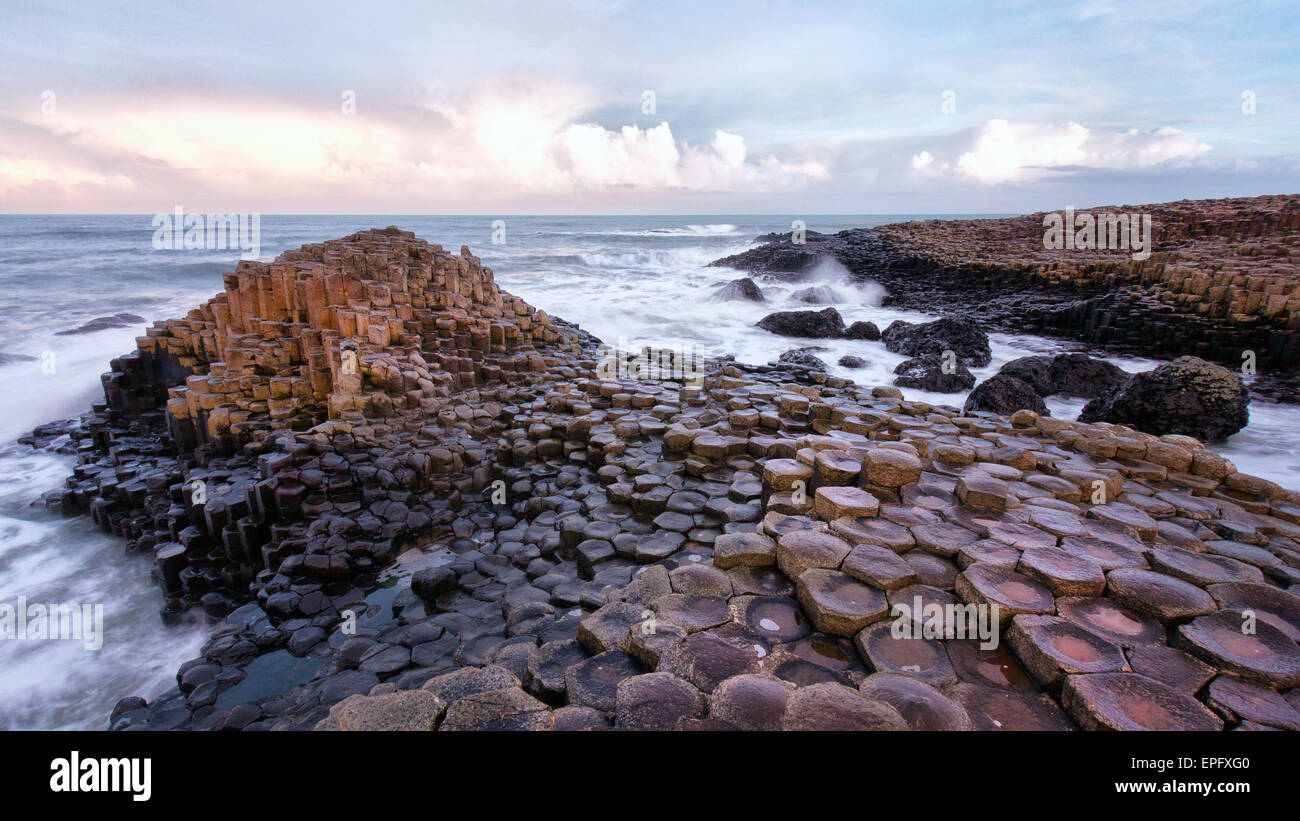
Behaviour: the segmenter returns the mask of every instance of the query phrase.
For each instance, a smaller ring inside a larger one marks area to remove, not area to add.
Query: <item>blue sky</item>
[[[163,213],[172,209],[312,213],[896,213],[1009,212],[1300,191],[1300,49],[1300,7],[1293,3],[872,3],[346,3],[162,3],[36,4],[4,0],[6,23],[0,33],[0,211]]]

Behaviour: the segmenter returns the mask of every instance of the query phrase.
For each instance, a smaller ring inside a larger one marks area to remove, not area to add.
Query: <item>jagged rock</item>
[[[975,385],[975,377],[963,363],[955,362],[952,371],[948,373],[945,362],[938,355],[929,354],[906,360],[898,365],[893,372],[898,376],[893,383],[899,387],[946,393],[953,393],[968,390]]]
[[[1030,410],[1042,416],[1051,416],[1041,397],[1032,386],[1019,379],[1001,374],[997,374],[977,385],[967,398],[962,411],[967,414],[978,411],[1009,415],[1021,410]]]
[[[952,351],[960,363],[970,366],[981,367],[988,365],[992,357],[987,334],[977,321],[966,317],[943,317],[932,322],[917,324],[896,320],[881,333],[887,349],[892,352],[915,357],[927,355],[943,356],[945,351]]]
[[[756,324],[762,329],[784,336],[815,338],[839,338],[844,336],[845,328],[842,318],[835,308],[827,308],[821,311],[791,311],[775,312],[764,317]]]
[[[1087,422],[1103,421],[1128,425],[1138,430],[1160,436],[1171,434],[1193,436],[1204,441],[1222,439],[1246,426],[1249,420],[1250,391],[1238,374],[1195,357],[1185,356],[1146,372],[1130,375],[1124,382],[1089,402],[1080,414],[1079,420]]]
[[[851,355],[847,355],[842,357],[838,360],[837,364],[843,367],[852,368],[862,368],[867,364],[865,360],[859,357]]]
[[[750,278],[746,277],[728,282],[719,289],[714,298],[719,301],[744,301],[763,302],[765,299],[758,285]]]

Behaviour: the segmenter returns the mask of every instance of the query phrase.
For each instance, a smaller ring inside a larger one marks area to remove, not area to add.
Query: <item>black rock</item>
[[[783,352],[779,357],[779,362],[783,363],[816,370],[825,371],[827,367],[826,363],[808,351],[810,349],[793,349]]]
[[[722,286],[714,298],[719,301],[726,301],[745,300],[759,302],[764,301],[764,297],[758,285],[751,278],[747,277],[729,282]]]
[[[411,585],[411,590],[424,601],[432,603],[442,594],[456,589],[457,583],[456,572],[450,567],[445,565],[437,567],[424,569],[417,572],[412,576]]]
[[[1012,414],[1019,410],[1026,409],[1034,411],[1043,416],[1050,415],[1041,397],[1034,391],[1033,387],[1020,379],[1002,374],[997,374],[978,385],[968,396],[963,411],[968,414],[977,411],[983,411],[1006,415]]]
[[[1125,381],[1128,375],[1124,370],[1105,360],[1093,358],[1081,353],[1059,354],[1051,360],[1050,374],[1055,393],[1070,396],[1093,398],[1099,396]]]
[[[899,364],[893,372],[898,376],[894,381],[895,386],[936,392],[953,393],[969,390],[975,385],[975,377],[961,362],[954,362],[950,373],[945,367],[946,363],[940,356],[930,354],[910,359]]]
[[[982,367],[990,362],[992,356],[987,334],[976,321],[967,317],[945,317],[938,320],[920,324],[908,323],[900,320],[893,323],[881,334],[887,349],[893,352],[915,357],[931,354],[940,355],[949,350],[953,351],[960,362],[969,366]]]
[[[841,301],[839,294],[829,286],[822,285],[805,288],[791,294],[791,299],[811,304],[829,304]]]
[[[866,361],[859,357],[850,355],[842,356],[838,361],[838,364],[843,367],[852,368],[860,368],[866,366]]]
[[[1037,355],[1017,358],[1006,363],[999,369],[998,374],[1018,379],[1029,385],[1039,396],[1049,396],[1056,392],[1055,386],[1051,372],[1052,357]]]
[[[872,341],[877,341],[881,339],[881,333],[879,329],[873,322],[867,321],[856,321],[849,326],[845,332],[844,337],[851,339],[860,339]]]
[[[845,327],[842,318],[835,308],[827,308],[820,311],[789,311],[777,312],[767,315],[757,323],[758,327],[778,335],[813,338],[839,338],[844,335]]]
[[[1089,402],[1078,417],[1081,422],[1103,421],[1132,426],[1138,430],[1155,435],[1179,434],[1193,436],[1204,441],[1211,441],[1228,436],[1246,426],[1249,420],[1249,389],[1237,373],[1195,357],[1182,357],[1148,372],[1132,374],[1122,383]]]

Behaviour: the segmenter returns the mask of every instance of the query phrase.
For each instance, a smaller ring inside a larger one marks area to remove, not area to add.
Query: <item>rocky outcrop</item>
[[[951,366],[940,357],[933,354],[927,355],[906,360],[898,365],[893,372],[898,376],[894,381],[894,385],[905,388],[914,388],[933,392],[954,393],[968,390],[975,385],[975,377],[964,364],[957,362]]]
[[[720,287],[714,298],[719,301],[746,301],[761,302],[765,301],[760,288],[751,278],[746,277],[726,283]]]
[[[793,292],[790,297],[793,300],[813,304],[833,304],[841,301],[841,296],[830,286],[821,286],[812,286]]]
[[[811,351],[824,349],[813,348],[790,349],[779,355],[779,363],[822,371],[827,369],[826,363],[814,355]]]
[[[1246,356],[1257,364],[1255,392],[1289,402],[1300,401],[1300,261],[1293,250],[1300,245],[1300,194],[1091,208],[1076,212],[1079,219],[1117,213],[1150,215],[1152,226],[1151,257],[1134,260],[1133,248],[1047,248],[1044,242],[1044,213],[999,219],[915,221],[825,235],[808,232],[806,243],[794,245],[789,234],[763,236],[755,249],[713,263],[746,270],[782,273],[808,271],[825,258],[834,258],[856,276],[877,281],[889,291],[884,306],[976,316],[990,330],[1011,333],[1034,333],[1081,341],[1108,351],[1164,359],[1190,354],[1236,369]]]
[[[762,329],[784,336],[815,338],[838,338],[844,336],[845,328],[842,318],[835,308],[827,308],[820,311],[790,311],[776,312],[763,317],[756,325]]]
[[[964,413],[985,412],[1006,415],[1010,415],[1020,410],[1030,410],[1042,416],[1050,415],[1042,398],[1031,385],[1017,378],[1003,374],[997,374],[982,382],[968,395],[963,409]]]
[[[1150,371],[1131,375],[1126,380],[1090,402],[1080,414],[1080,421],[1105,421],[1130,425],[1138,430],[1158,435],[1175,434],[1193,436],[1204,441],[1212,441],[1231,435],[1248,424],[1250,391],[1238,374],[1195,357],[1181,357]]]
[[[957,362],[967,366],[983,367],[991,361],[992,356],[987,334],[976,321],[968,317],[946,317],[931,322],[916,324],[898,320],[890,324],[881,334],[887,350],[913,357],[931,355],[943,357],[947,351],[954,354]]]

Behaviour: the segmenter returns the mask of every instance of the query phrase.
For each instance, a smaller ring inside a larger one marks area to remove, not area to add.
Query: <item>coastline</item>
[[[1020,719],[1067,727],[1124,720],[1125,704],[1089,692],[1067,697],[1051,693],[1056,678],[1088,678],[1082,671],[1043,670],[1040,656],[1059,630],[1095,646],[1097,582],[1080,587],[1054,563],[1066,540],[1096,565],[1098,542],[1124,547],[1101,561],[1105,574],[1131,569],[1122,607],[1143,607],[1143,585],[1171,587],[1201,608],[1141,613],[1147,644],[1128,645],[1111,634],[1096,651],[1114,661],[1089,687],[1138,687],[1193,726],[1207,726],[1205,707],[1159,676],[1135,672],[1134,650],[1152,643],[1157,622],[1164,630],[1165,653],[1138,653],[1148,674],[1177,653],[1221,671],[1239,672],[1239,660],[1205,649],[1246,594],[1261,609],[1281,606],[1255,587],[1291,583],[1297,530],[1294,493],[1231,470],[1231,464],[1183,437],[1158,438],[1116,429],[1024,415],[962,415],[958,409],[905,402],[895,387],[874,389],[793,367],[710,362],[701,390],[670,382],[601,380],[598,341],[501,293],[463,248],[459,258],[415,243],[403,232],[362,232],[302,268],[293,254],[227,275],[225,301],[156,328],[106,381],[107,401],[83,438],[116,447],[106,487],[104,471],[79,470],[80,487],[60,499],[157,553],[155,575],[176,598],[176,609],[196,603],[227,625],[178,673],[179,690],[150,706],[126,699],[112,717],[115,727],[371,727],[413,716],[446,727],[636,726],[637,722],[714,726],[734,707],[726,693],[743,686],[762,689],[784,707],[777,724],[811,722],[822,712],[859,720],[863,705],[917,697],[945,721],[976,722],[1003,713],[942,647],[954,675],[931,690],[898,679],[872,634],[893,591],[923,585],[922,596],[1004,603],[1022,585],[1040,600],[1015,612],[1025,620],[1014,663],[1048,696],[1028,697],[1021,681],[1008,690]],[[278,653],[318,660],[330,674],[267,703],[222,701],[247,675],[248,663]],[[448,547],[444,563],[419,573],[372,617],[364,588],[404,547]],[[1214,607],[1175,584],[1249,586],[1212,596]],[[1047,599],[1083,599],[1075,619],[1041,609]],[[412,287],[406,277],[416,260],[434,260],[427,287]],[[647,608],[663,629],[654,642],[637,639]],[[895,708],[869,707],[866,721],[898,726]],[[339,632],[340,613],[362,609],[370,623]],[[194,464],[175,462],[160,443],[163,428]],[[1109,501],[1082,508],[1083,491],[1101,482]],[[356,345],[359,372],[346,372],[340,341]],[[188,489],[197,477],[219,491],[197,503]],[[482,499],[498,480],[507,489],[508,508]],[[788,497],[795,478],[807,482],[810,499]],[[667,718],[645,704],[677,705]]]

